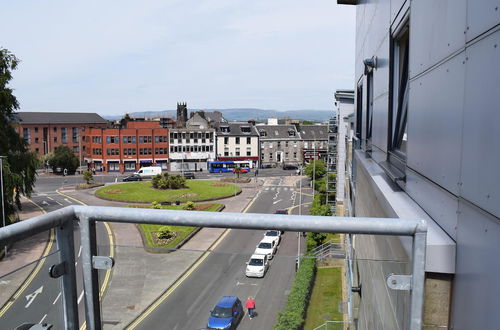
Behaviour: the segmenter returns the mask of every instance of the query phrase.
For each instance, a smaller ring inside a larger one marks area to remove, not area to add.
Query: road
[[[13,329],[23,323],[48,323],[53,325],[55,329],[64,329],[61,293],[61,278],[55,279],[50,278],[48,272],[49,267],[59,263],[59,254],[55,241],[51,245],[49,254],[45,259],[40,270],[24,289],[23,293],[13,303],[4,314],[0,320],[0,329]],[[30,199],[47,213],[79,202],[53,191],[59,187],[58,178],[50,178],[37,182],[34,193]],[[80,325],[85,321],[82,279],[80,238],[78,223],[76,223],[74,234],[75,244],[75,256],[77,276],[77,289]],[[100,245],[99,250],[100,255],[109,255],[109,244],[108,235],[102,223],[98,223],[97,230],[97,239]],[[100,272],[99,280],[102,285],[105,272]]]
[[[205,328],[210,311],[222,295],[237,295],[244,304],[248,296],[254,296],[256,300],[256,311],[258,316],[250,320],[246,314],[237,329],[271,329],[274,323],[278,312],[282,310],[295,273],[295,260],[298,248],[297,233],[291,232],[285,233],[276,256],[272,260],[269,270],[263,279],[247,278],[244,274],[246,262],[265,232],[256,230],[230,230],[225,238],[193,273],[135,328],[140,329],[171,329],[176,330],[187,329],[191,330]],[[293,186],[282,186],[282,179],[275,179],[260,191],[247,211],[251,213],[273,213],[277,209],[292,207],[298,203],[298,189]],[[302,202],[306,202],[308,197],[304,196]],[[305,244],[302,240],[301,244],[302,250]]]

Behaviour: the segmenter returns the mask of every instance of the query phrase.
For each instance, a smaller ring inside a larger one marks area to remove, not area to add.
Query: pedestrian
[[[246,302],[246,307],[248,310],[249,318],[252,319],[254,317],[255,301],[253,297],[251,296],[249,296]]]

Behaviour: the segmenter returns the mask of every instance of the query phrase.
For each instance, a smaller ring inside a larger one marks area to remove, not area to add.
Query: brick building
[[[133,172],[141,167],[150,166],[161,166],[164,171],[168,169],[169,148],[168,139],[168,129],[160,127],[159,121],[132,121],[127,123],[126,128],[93,129],[87,130],[84,144],[86,152],[85,159],[89,167],[97,171],[112,172]]]
[[[96,113],[79,113],[57,112],[17,112],[15,124],[19,135],[23,137],[28,144],[28,148],[40,156],[42,156],[54,151],[58,146],[65,145],[69,147],[75,154],[81,160],[85,153],[80,136],[84,136],[86,131],[93,128],[103,128],[107,127],[107,121]]]

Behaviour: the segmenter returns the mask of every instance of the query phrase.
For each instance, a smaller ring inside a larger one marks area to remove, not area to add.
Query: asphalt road
[[[244,304],[248,296],[254,296],[256,300],[256,309],[257,317],[250,320],[246,314],[237,329],[271,329],[275,321],[278,312],[282,310],[295,273],[295,260],[298,248],[297,233],[291,232],[285,233],[276,256],[272,259],[269,270],[263,279],[247,278],[244,273],[246,262],[263,236],[264,232],[255,230],[231,230],[227,236],[194,272],[146,318],[135,328],[140,329],[170,329],[175,330],[186,329],[205,329],[210,311],[221,297],[225,295],[234,295],[239,297]],[[276,209],[290,208],[298,203],[298,189],[294,187],[285,187],[281,185],[281,179],[277,179],[269,186],[264,186],[247,212],[252,213],[274,213]],[[307,202],[307,196],[303,196],[303,202]],[[304,246],[303,240],[301,246],[302,250]]]
[[[59,254],[55,241],[41,269],[33,280],[29,284],[21,295],[10,307],[2,317],[0,321],[0,329],[13,329],[23,323],[45,323],[52,324],[54,329],[64,329],[61,293],[61,278],[55,279],[51,278],[48,271],[51,265],[59,264]],[[48,180],[38,181],[31,199],[36,204],[48,212],[79,203],[54,191],[57,186],[57,178],[49,178]],[[81,261],[80,236],[78,224],[76,224],[74,233],[75,247],[75,256],[77,276],[77,289],[80,325],[85,321]],[[109,255],[109,245],[108,236],[103,224],[98,222],[97,231],[97,241],[100,243],[99,250],[100,255]],[[100,272],[99,278],[101,284],[104,277],[104,272]]]

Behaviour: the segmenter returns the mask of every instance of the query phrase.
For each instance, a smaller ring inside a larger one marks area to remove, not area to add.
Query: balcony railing
[[[411,292],[410,307],[408,322],[411,330],[421,329],[422,325],[424,282],[424,271],[426,247],[427,226],[424,220],[377,218],[318,217],[314,216],[280,215],[241,213],[229,213],[186,211],[120,208],[115,207],[79,206],[69,206],[58,210],[1,228],[0,229],[0,246],[5,245],[32,236],[50,229],[55,228],[59,259],[59,264],[52,266],[51,277],[60,277],[62,285],[64,329],[79,329],[77,300],[82,299],[77,296],[77,284],[75,264],[74,225],[79,220],[82,255],[83,282],[85,301],[85,311],[86,325],[88,329],[101,329],[102,325],[99,298],[98,269],[110,269],[114,263],[111,257],[99,256],[96,241],[96,222],[114,222],[223,228],[262,229],[273,228],[279,230],[302,232],[314,232],[412,236],[413,243],[411,275],[390,274],[387,279],[387,284],[391,289]]]

